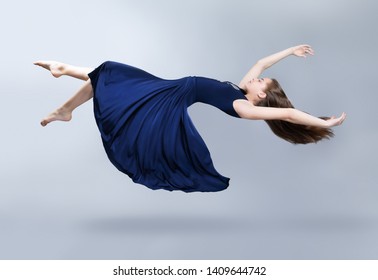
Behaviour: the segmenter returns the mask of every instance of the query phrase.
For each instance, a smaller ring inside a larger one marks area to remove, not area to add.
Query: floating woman
[[[228,188],[230,179],[219,174],[214,167],[208,148],[193,124],[186,109],[195,102],[202,102],[216,107],[234,117],[252,120],[265,120],[276,135],[294,144],[314,143],[333,136],[332,127],[342,124],[346,117],[344,112],[340,117],[318,118],[295,109],[276,80],[269,78],[259,78],[263,71],[279,61],[291,55],[302,57],[315,54],[309,45],[298,45],[284,50],[259,60],[242,79],[238,86],[231,83],[203,77],[190,76],[174,80],[162,79],[135,67],[111,61],[106,61],[96,68],[78,67],[54,61],[38,61],[33,64],[48,69],[55,78],[65,75],[84,80],[84,84],[72,98],[41,121],[42,127],[54,121],[69,121],[72,117],[72,111],[85,102],[93,98],[95,119],[100,132],[103,144],[109,159],[117,169],[126,174],[136,183],[142,184],[151,189],[180,190],[186,192],[214,192]]]

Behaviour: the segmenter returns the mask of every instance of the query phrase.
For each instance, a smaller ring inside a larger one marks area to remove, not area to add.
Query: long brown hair
[[[284,139],[285,140],[294,144],[302,144],[315,143],[323,139],[328,139],[334,135],[331,129],[312,126],[302,125],[291,123],[286,121],[278,120],[266,120],[266,122],[269,126],[275,135]],[[281,87],[277,80],[273,79],[272,78],[272,82],[268,84],[266,91],[265,89],[266,98],[262,99],[256,106],[284,108],[295,108],[292,104]],[[328,117],[320,117],[323,119],[328,119]]]

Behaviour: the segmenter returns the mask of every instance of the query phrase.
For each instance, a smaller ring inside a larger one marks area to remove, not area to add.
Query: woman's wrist
[[[287,50],[289,50],[289,55],[294,55],[295,47],[291,47]]]
[[[320,127],[327,128],[329,128],[333,126],[331,125],[330,124],[327,120],[321,119],[323,123],[324,124]]]

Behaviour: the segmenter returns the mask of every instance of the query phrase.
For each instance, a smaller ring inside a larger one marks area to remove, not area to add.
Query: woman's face
[[[254,78],[249,81],[248,81],[246,86],[247,88],[247,93],[251,95],[252,96],[252,100],[257,101],[262,99],[266,97],[265,91],[269,83],[270,83],[273,81],[269,78]]]
[[[252,78],[247,84],[247,86],[248,90],[252,92],[257,91],[262,91],[264,92],[267,86],[267,83],[272,81],[268,78]]]

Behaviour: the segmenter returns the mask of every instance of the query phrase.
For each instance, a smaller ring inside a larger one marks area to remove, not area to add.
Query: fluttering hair
[[[281,120],[265,120],[274,134],[293,144],[302,144],[315,143],[319,141],[324,139],[328,139],[334,136],[333,132],[330,128],[325,128],[312,126],[296,124]],[[263,99],[255,105],[259,106],[281,108],[295,108],[292,104],[281,87],[277,80],[273,79],[272,78],[272,82],[268,84],[265,92],[267,97]],[[325,120],[330,118],[329,117],[319,117]]]

